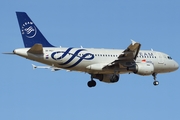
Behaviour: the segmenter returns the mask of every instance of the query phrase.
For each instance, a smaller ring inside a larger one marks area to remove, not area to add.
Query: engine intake
[[[132,71],[136,74],[143,75],[143,76],[148,75],[152,75],[154,72],[154,65],[151,63],[135,63],[137,64],[131,67],[128,67],[127,70]]]

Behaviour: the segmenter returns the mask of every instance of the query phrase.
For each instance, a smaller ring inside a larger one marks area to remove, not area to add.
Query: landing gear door
[[[165,63],[164,62],[163,55],[161,53],[157,52],[158,63],[161,64]]]

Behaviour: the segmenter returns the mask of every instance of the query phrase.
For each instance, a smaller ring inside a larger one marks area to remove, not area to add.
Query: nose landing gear
[[[154,80],[153,85],[155,86],[159,85],[159,83],[156,79],[157,73],[153,73],[152,75]]]

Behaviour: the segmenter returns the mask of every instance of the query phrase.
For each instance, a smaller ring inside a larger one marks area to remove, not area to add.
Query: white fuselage
[[[123,50],[111,49],[104,49],[84,48],[66,48],[50,47],[46,47],[44,48],[43,49],[43,55],[33,54],[26,52],[30,49],[29,48],[25,48],[17,49],[14,50],[14,53],[18,55],[26,58],[32,60],[52,66],[58,67],[59,68],[66,69],[72,71],[78,71],[91,73],[95,74],[99,73],[108,74],[114,73],[114,68],[112,69],[102,69],[105,65],[112,64],[112,61],[117,60],[119,55],[122,54]],[[155,51],[145,50],[140,50],[137,57],[135,62],[138,63],[149,62],[153,64],[154,66],[154,72],[157,73],[164,73],[174,71],[178,69],[178,65],[171,57],[164,53]],[[121,73],[129,73],[125,67],[119,67],[117,68],[120,74]],[[124,62],[125,65],[128,66],[128,63]]]

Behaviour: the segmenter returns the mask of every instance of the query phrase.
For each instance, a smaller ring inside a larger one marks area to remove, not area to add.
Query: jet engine
[[[131,67],[128,67],[127,70],[132,71],[136,74],[143,75],[143,76],[148,75],[152,75],[154,72],[154,65],[151,63],[135,63],[137,64]]]
[[[108,83],[113,83],[118,81],[119,79],[119,74],[93,74],[93,78],[99,79],[100,81]]]

